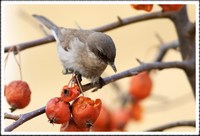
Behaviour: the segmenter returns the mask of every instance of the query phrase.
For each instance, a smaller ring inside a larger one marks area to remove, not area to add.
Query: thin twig
[[[154,128],[147,130],[145,131],[148,132],[163,131],[167,129],[174,128],[175,127],[186,126],[191,127],[195,127],[196,125],[195,126],[195,121],[193,120],[189,121],[183,121],[175,122],[167,124]]]
[[[161,36],[157,33],[155,35],[156,37],[159,41],[161,45],[164,44],[164,41]]]
[[[156,59],[153,61],[158,62],[162,61],[168,50],[169,52],[169,49],[177,49],[179,47],[179,43],[177,39],[176,41],[172,41],[172,42],[160,45],[160,50],[155,58]]]
[[[8,113],[4,113],[4,119],[9,119],[18,120],[20,117],[20,115],[13,115]]]
[[[155,112],[159,112],[157,111],[161,112],[161,111],[165,112],[169,109],[176,108],[181,106],[187,103],[192,100],[190,96],[190,93],[186,93],[188,94],[181,95],[177,97],[172,99],[172,98],[160,97],[159,103],[146,106],[145,109],[146,114],[154,113]],[[155,97],[152,98],[154,101],[155,99]],[[151,100],[151,96],[150,98]]]

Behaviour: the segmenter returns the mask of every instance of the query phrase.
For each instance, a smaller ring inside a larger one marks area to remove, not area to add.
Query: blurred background
[[[107,5],[103,4],[99,5],[63,4],[9,4],[3,6],[2,19],[3,26],[2,29],[2,49],[7,46],[30,41],[41,38],[45,36],[38,23],[31,15],[34,14],[44,15],[59,26],[74,28],[91,29],[108,24],[117,20],[117,16],[123,18],[145,14],[149,14],[148,12],[135,10],[130,5],[126,4]],[[161,125],[172,122],[186,120],[195,120],[195,103],[191,88],[183,71],[176,69],[169,69],[151,73],[151,77],[153,82],[153,89],[150,97],[142,101],[142,106],[144,110],[142,119],[138,121],[131,120],[126,126],[126,131],[139,132]],[[156,35],[157,33],[165,43],[171,42],[177,38],[176,32],[171,21],[166,19],[157,19],[128,25],[106,32],[106,34],[110,35],[115,43],[117,51],[115,63],[119,73],[139,65],[135,58],[137,58],[144,62],[152,62],[158,52],[160,43]],[[59,96],[63,86],[66,85],[71,77],[71,75],[62,75],[62,67],[58,59],[56,49],[55,42],[28,49],[20,52],[23,80],[28,83],[32,92],[31,102],[25,109],[17,110],[12,114],[20,114],[32,111],[44,106],[51,98]],[[61,125],[53,125],[49,123],[45,114],[43,114],[25,123],[14,130],[14,132],[59,132]],[[111,110],[120,107],[119,95],[111,83],[96,92],[87,91],[85,95],[93,99],[100,98],[107,107]],[[10,53],[4,74],[4,78],[3,84],[7,84],[14,80],[20,80],[20,76],[19,69],[12,54]],[[119,86],[121,91],[125,93],[128,92],[130,84],[130,77],[114,82]],[[181,60],[180,54],[176,51],[170,50],[163,61],[168,61]],[[195,5],[186,5],[190,21],[195,21]],[[179,132],[194,132],[195,128],[185,127],[180,127],[166,131]],[[102,77],[113,75],[114,71],[108,66]],[[3,111],[10,113],[8,105],[2,94],[3,100]],[[11,124],[14,120],[3,120],[3,128]],[[160,6],[154,5],[152,12],[161,10]],[[83,83],[87,83],[88,79],[83,79]]]

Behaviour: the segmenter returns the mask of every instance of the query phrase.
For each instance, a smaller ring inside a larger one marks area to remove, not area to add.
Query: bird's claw
[[[73,71],[72,71],[68,69],[63,69],[62,72],[63,75],[69,74],[73,74]]]
[[[102,80],[104,79],[100,77],[99,80],[99,86],[97,87],[101,88],[106,84],[104,80]]]
[[[94,90],[93,88],[92,92],[96,92],[99,88],[100,89],[106,84],[104,80],[102,80],[104,79],[100,77],[97,83],[98,83],[98,85]]]

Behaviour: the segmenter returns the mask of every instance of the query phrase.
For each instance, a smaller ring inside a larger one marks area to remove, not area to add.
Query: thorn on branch
[[[164,130],[176,127],[185,126],[191,127],[195,127],[196,125],[195,126],[195,121],[178,121],[180,122],[175,122],[163,125],[152,129],[147,130],[146,132],[151,132],[160,131],[164,131]]]
[[[121,17],[117,16],[118,22],[121,24],[119,25],[123,25],[123,19],[122,21]]]
[[[158,40],[160,43],[160,44],[164,44],[164,41],[161,36],[157,33],[155,35]]]
[[[141,65],[145,64],[143,63],[145,62],[143,62],[137,58],[136,57],[136,61]]]

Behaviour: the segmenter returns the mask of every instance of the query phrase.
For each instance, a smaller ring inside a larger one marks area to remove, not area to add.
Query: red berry
[[[90,98],[82,96],[78,98],[73,102],[72,107],[72,114],[75,122],[78,126],[83,127],[88,127],[88,128],[92,126],[98,117],[100,112],[102,103],[100,99],[96,99],[95,101],[90,99]]]
[[[13,81],[6,86],[5,89],[4,94],[8,103],[11,107],[11,112],[12,112],[17,109],[21,109],[26,107],[30,102],[31,91],[30,90],[29,86],[25,81],[17,80],[15,81]]]
[[[60,130],[61,132],[65,132],[66,131],[70,132],[77,131],[75,132],[82,131],[89,131],[89,128],[84,127],[82,128],[77,125],[74,121],[73,118],[69,118],[71,119],[67,122],[61,125]]]
[[[179,4],[160,4],[158,5],[162,8],[163,12],[174,11],[178,11],[185,5]]]
[[[110,111],[104,106],[102,104],[102,107],[99,115],[97,119],[93,125],[92,128],[93,131],[110,131],[111,129],[110,130],[111,115]]]
[[[133,103],[133,104],[130,111],[131,118],[137,121],[140,121],[142,119],[142,115],[143,109],[140,104],[139,102],[137,102]]]
[[[139,74],[132,77],[130,83],[130,87],[129,91],[132,97],[139,100],[142,99],[143,99],[149,96],[151,92],[152,86],[152,82],[148,72],[141,72],[143,73],[139,73]]]
[[[61,100],[66,101],[64,102],[69,102],[77,98],[80,94],[80,90],[78,86],[76,85],[72,87],[68,87],[68,85],[67,85],[63,87],[61,94]]]
[[[128,122],[130,118],[130,111],[128,109],[122,108],[124,109],[118,109],[113,111],[111,115],[111,126],[110,126],[113,132],[114,131],[124,131],[125,128],[127,123],[128,123]]]
[[[51,123],[62,124],[67,122],[68,120],[69,122],[71,112],[70,111],[70,104],[61,100],[60,97],[56,97],[51,99],[50,99],[47,104],[45,109],[46,115],[48,118],[50,122]]]
[[[131,4],[132,7],[138,10],[144,10],[148,12],[150,12],[152,10],[153,6],[153,4]]]

